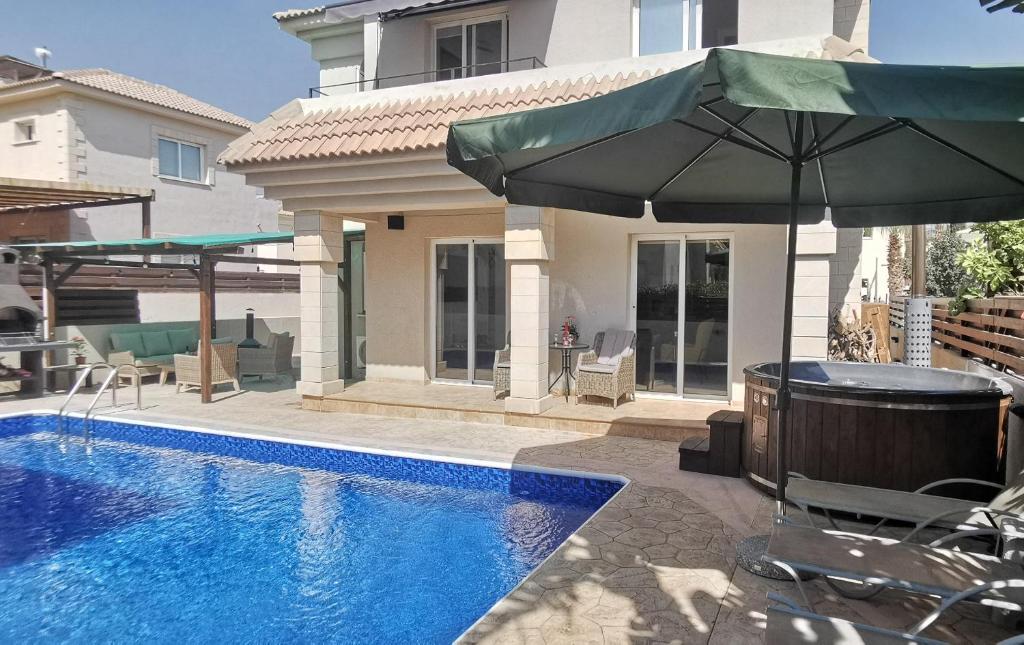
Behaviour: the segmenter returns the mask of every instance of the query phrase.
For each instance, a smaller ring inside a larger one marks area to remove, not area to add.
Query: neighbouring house
[[[149,227],[145,228],[139,203],[76,209],[36,209],[26,212],[4,212],[0,208],[0,241],[16,243],[75,240],[110,240],[212,233],[275,231],[282,227],[280,201],[264,198],[262,188],[247,185],[243,176],[228,172],[216,161],[230,143],[254,125],[246,119],[165,86],[104,69],[49,70],[8,56],[0,56],[0,177],[8,181],[54,182],[54,187],[123,187],[150,192],[155,196],[149,207]],[[193,292],[140,288],[137,282],[123,285],[127,290],[138,290],[134,313],[117,316],[97,315],[90,329],[74,327],[58,330],[58,335],[77,334],[99,339],[89,355],[102,359],[110,349],[100,328],[129,320],[170,325],[198,320],[198,300]],[[218,317],[229,321],[244,318],[246,307],[255,306],[260,317],[274,319],[274,328],[298,330],[298,294],[294,292],[226,292],[219,295]],[[243,249],[244,253],[289,257],[291,244]],[[151,262],[192,263],[192,257],[166,254],[150,256]],[[257,265],[224,265],[225,271],[256,271]],[[294,267],[259,265],[260,272],[295,271]],[[123,287],[114,276],[110,286]]]
[[[871,61],[867,56],[868,0],[589,0],[425,1],[351,0],[326,7],[285,11],[274,15],[282,29],[309,43],[321,69],[320,86],[279,109],[229,146],[220,161],[294,213],[295,257],[300,262],[302,340],[300,393],[309,407],[345,388],[338,368],[355,347],[343,330],[353,311],[340,311],[335,264],[344,258],[342,227],[349,221],[365,223],[365,372],[367,380],[485,384],[491,381],[495,350],[511,343],[511,387],[505,411],[536,415],[554,404],[547,385],[560,368],[559,355],[547,348],[568,315],[576,316],[585,342],[605,328],[636,331],[637,395],[735,402],[743,399],[743,367],[761,360],[777,360],[780,348],[785,241],[784,227],[745,225],[674,225],[657,223],[650,215],[638,220],[508,204],[445,164],[445,139],[451,121],[561,104],[606,93],[700,60],[709,46],[730,46],[794,56]],[[837,231],[828,224],[800,229],[793,345],[797,356],[825,358],[829,310],[861,302],[860,231]]]

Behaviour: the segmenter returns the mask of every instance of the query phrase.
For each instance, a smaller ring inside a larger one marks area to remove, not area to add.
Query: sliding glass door
[[[495,240],[436,241],[433,255],[435,312],[434,323],[433,378],[442,381],[472,383],[489,383],[493,381],[493,364],[495,351],[504,347],[506,342],[506,275],[503,242]]]
[[[644,236],[634,240],[634,265],[632,305],[634,327],[637,335],[637,391],[700,398],[721,398],[729,395],[729,332],[730,240],[726,238],[693,238],[686,236],[658,237]]]

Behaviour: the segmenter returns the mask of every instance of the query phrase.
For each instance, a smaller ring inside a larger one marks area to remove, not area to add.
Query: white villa
[[[0,177],[86,186],[118,186],[155,191],[150,210],[150,235],[155,238],[214,232],[278,231],[280,202],[263,198],[261,189],[245,185],[243,177],[227,172],[216,160],[230,142],[253,126],[250,121],[172,89],[104,69],[48,70],[9,56],[1,56],[0,69]],[[75,240],[109,240],[145,237],[139,204],[77,210],[42,210],[37,212],[0,214],[0,240],[16,243]],[[184,321],[197,318],[195,299],[179,294],[144,293],[140,295],[140,315],[143,322]],[[280,316],[288,315],[298,299],[292,294],[266,294],[263,314]],[[226,317],[244,317],[245,299],[227,293],[220,314]],[[154,261],[181,262],[181,256],[154,256]],[[276,255],[278,249],[272,246],[260,252]],[[279,267],[265,266],[260,269],[274,271]]]
[[[636,395],[733,403],[743,400],[743,367],[779,358],[785,242],[784,227],[659,224],[650,216],[633,220],[507,204],[446,164],[444,144],[451,121],[565,103],[599,95],[702,59],[702,48],[733,45],[751,50],[797,56],[867,61],[867,0],[591,0],[422,1],[350,0],[330,7],[287,11],[274,15],[282,29],[309,43],[321,67],[320,86],[279,109],[228,147],[219,160],[294,213],[296,259],[301,262],[301,395],[309,408],[345,389],[338,371],[346,348],[336,273],[343,256],[343,221],[365,223],[365,357],[367,381],[489,384],[496,350],[511,344],[511,388],[503,409],[518,414],[540,414],[555,403],[548,382],[561,370],[560,354],[548,348],[567,316],[575,316],[587,344],[601,330],[626,329],[636,332]],[[861,230],[839,231],[827,224],[800,230],[793,350],[798,357],[825,357],[828,317],[834,307],[861,302]]]

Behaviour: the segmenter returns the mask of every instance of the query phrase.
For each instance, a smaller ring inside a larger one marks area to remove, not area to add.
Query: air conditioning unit
[[[366,336],[355,336],[355,367],[358,369],[366,369]]]

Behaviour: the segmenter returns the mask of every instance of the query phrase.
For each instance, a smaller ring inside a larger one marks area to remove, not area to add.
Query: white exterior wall
[[[868,52],[869,42],[870,0],[835,0],[834,9],[833,33]]]
[[[862,279],[863,275],[861,262],[862,228],[836,229],[836,251],[830,258],[830,275],[829,310],[830,314],[840,307],[846,315],[854,310],[859,317],[859,310],[862,299]]]
[[[67,115],[60,99],[54,95],[33,101],[0,105],[0,176],[23,179],[35,179],[51,181],[67,181],[69,177],[67,150]],[[33,118],[36,129],[36,141],[31,143],[16,143],[16,122]]]
[[[423,73],[434,69],[432,28],[439,23],[503,13],[508,15],[508,60],[535,57],[548,66],[603,61],[631,56],[634,50],[634,0],[516,0],[507,2],[407,17],[380,23],[378,50],[373,52],[366,41],[378,27],[356,22],[340,25],[326,25],[317,20],[303,19],[283,26],[311,44],[312,56],[321,66],[321,86],[358,80],[358,70],[353,67],[361,65],[366,79],[410,74],[414,76],[381,82],[380,87],[409,85],[436,80]],[[746,43],[832,33],[866,48],[868,39],[869,0],[737,0],[737,42]],[[355,91],[353,87],[324,89],[330,95]],[[512,71],[526,69],[529,63],[514,63]]]
[[[779,252],[785,245],[785,227],[763,226],[661,225],[649,216],[637,221],[583,213],[555,210],[555,259],[550,264],[549,337],[558,331],[566,315],[577,315],[584,342],[591,342],[596,331],[630,326],[631,236],[639,234],[719,234],[732,239],[732,365],[731,380],[733,401],[742,400],[743,367],[754,362],[779,359],[785,260]],[[500,238],[504,233],[504,214],[499,212],[476,215],[407,215],[404,230],[393,231],[378,223],[367,226],[367,378],[371,380],[406,380],[422,383],[430,378],[432,309],[431,288],[432,239],[455,237]],[[558,355],[548,357],[552,377],[560,366]]]
[[[173,235],[228,232],[272,231],[277,229],[278,202],[260,199],[261,189],[245,186],[244,178],[217,167],[214,161],[236,134],[89,98],[79,97],[69,102],[75,125],[84,135],[81,169],[72,179],[106,185],[120,185],[156,189],[156,199],[152,205],[152,228],[154,237]],[[157,136],[164,136],[203,145],[207,184],[157,177]],[[99,209],[80,209],[76,214],[86,222],[78,234],[85,239],[97,239],[135,237],[141,234],[140,208],[137,204]]]

